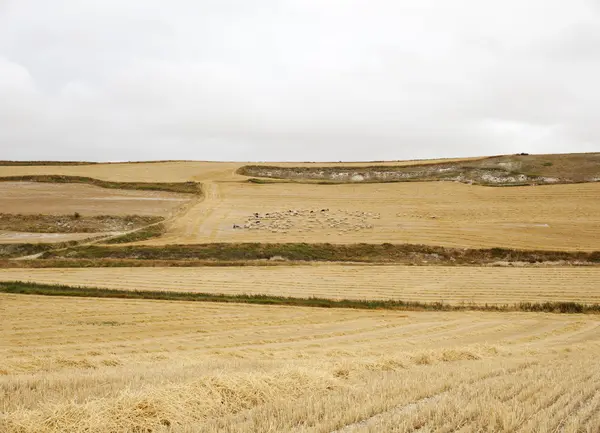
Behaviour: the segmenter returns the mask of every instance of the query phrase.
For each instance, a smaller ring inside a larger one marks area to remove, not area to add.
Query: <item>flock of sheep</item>
[[[371,212],[340,210],[331,210],[327,208],[319,209],[291,209],[284,211],[273,212],[261,214],[255,213],[248,217],[243,225],[234,224],[233,229],[258,230],[269,231],[275,233],[287,233],[290,231],[302,232],[319,231],[325,230],[330,231],[336,230],[341,233],[364,230],[373,228],[373,224],[370,220],[380,219],[380,214]]]

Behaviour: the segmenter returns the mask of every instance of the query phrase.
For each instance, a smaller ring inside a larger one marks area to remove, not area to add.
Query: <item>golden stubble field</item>
[[[211,182],[205,184],[206,198],[173,222],[165,236],[144,242],[151,245],[220,242],[251,242],[412,243],[474,248],[497,247],[558,250],[596,250],[600,236],[600,184],[586,184],[495,188],[443,182],[329,185],[279,183],[275,184],[252,184],[237,182]]]
[[[310,297],[333,299],[387,299],[424,302],[441,302],[451,304],[513,304],[523,302],[575,302],[587,304],[600,303],[600,267],[525,267],[521,268],[503,267],[475,267],[315,264],[316,265],[173,268],[88,268],[0,269],[0,281],[18,281],[127,290],[194,292],[222,294],[259,294],[305,298]]]
[[[132,300],[88,299],[0,295],[0,311],[3,329],[0,338],[0,431],[8,433],[93,432],[397,432],[432,431],[597,432],[600,428],[600,370],[596,367],[600,348],[600,318],[591,316],[515,313],[414,313],[386,311],[364,311]]]

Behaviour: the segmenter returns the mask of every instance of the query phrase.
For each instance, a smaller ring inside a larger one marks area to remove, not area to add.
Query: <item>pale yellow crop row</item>
[[[24,281],[129,290],[148,290],[234,294],[261,294],[297,297],[316,297],[334,299],[387,299],[428,302],[491,304],[500,304],[524,302],[569,301],[584,303],[600,303],[600,267],[559,267],[545,268],[409,266],[328,265],[321,264],[308,266],[164,268],[76,268],[54,269],[0,269],[0,281]]]

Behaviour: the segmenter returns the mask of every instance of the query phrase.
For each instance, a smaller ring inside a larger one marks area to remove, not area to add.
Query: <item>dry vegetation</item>
[[[600,348],[600,324],[596,316],[574,316],[525,313],[443,313],[342,310],[127,300],[58,298],[0,295],[4,330],[1,335],[0,430],[7,433],[175,431],[232,432],[322,432],[443,431],[594,432],[600,428],[600,374],[596,366]]]
[[[533,268],[434,267],[335,265],[312,265],[308,266],[277,266],[174,268],[76,268],[54,269],[0,269],[0,281],[29,281],[38,283],[96,287],[112,289],[211,293],[216,294],[258,294],[304,298],[313,297],[332,299],[373,300],[396,300],[453,304],[493,305],[526,302],[566,301],[589,304],[600,303],[600,268],[575,268],[571,267]]]
[[[45,252],[49,250],[54,247],[49,243],[18,243],[4,243],[0,244],[0,258],[4,259],[17,257],[28,256]],[[66,246],[66,245],[61,243],[61,246]],[[4,240],[1,236],[0,240]]]
[[[351,244],[347,245],[294,243],[210,243],[204,244],[155,246],[141,245],[114,246],[92,245],[75,247],[58,251],[53,251],[40,257],[44,259],[94,259],[99,261],[112,259],[125,260],[134,259],[144,261],[168,260],[173,261],[183,261],[182,266],[197,266],[197,261],[236,262],[266,261],[277,262],[293,261],[298,262],[354,262],[377,263],[399,263],[413,265],[455,265],[468,266],[472,265],[505,266],[554,266],[558,265],[591,266],[600,264],[600,251],[584,252],[518,250],[497,248],[487,249],[463,249],[407,244]],[[140,236],[147,231],[151,234],[155,231],[162,234],[160,224],[124,237]]]

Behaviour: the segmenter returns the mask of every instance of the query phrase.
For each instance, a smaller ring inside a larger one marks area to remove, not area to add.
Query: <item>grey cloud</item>
[[[472,0],[437,1],[333,0],[259,0],[251,2],[238,0],[170,1],[82,1],[0,0],[0,159],[92,159],[111,160],[179,158],[229,160],[353,160],[394,159],[528,152],[567,152],[599,150],[600,124],[595,118],[600,108],[600,90],[595,81],[600,72],[600,10],[596,1],[533,0],[529,1],[479,2]]]

